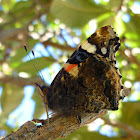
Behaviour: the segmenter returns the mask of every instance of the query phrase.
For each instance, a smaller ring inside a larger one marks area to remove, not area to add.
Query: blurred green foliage
[[[112,25],[120,37],[122,46],[121,47],[117,54],[117,64],[123,77],[123,84],[128,87],[132,87],[132,92],[131,96],[126,98],[126,102],[122,103],[118,111],[111,111],[105,116],[110,120],[121,121],[121,122],[131,126],[135,129],[140,130],[140,95],[139,97],[140,88],[136,88],[135,83],[140,87],[140,26],[140,11],[137,15],[135,5],[139,5],[140,9],[140,0],[100,0],[95,2],[94,0],[39,0],[41,1],[33,0],[1,0],[0,3],[0,85],[3,90],[0,97],[1,101],[0,124],[0,130],[6,131],[5,135],[18,128],[18,125],[13,124],[13,127],[7,125],[7,121],[10,117],[10,113],[14,111],[19,106],[22,101],[24,96],[23,87],[20,83],[13,82],[15,79],[20,78],[22,72],[29,76],[23,78],[31,79],[37,76],[37,73],[32,64],[31,60],[26,62],[22,60],[27,54],[24,50],[23,46],[25,43],[29,51],[38,43],[41,43],[48,55],[46,56],[42,55],[42,57],[35,59],[38,61],[40,69],[47,67],[52,78],[56,73],[53,69],[53,64],[59,63],[57,64],[63,65],[66,60],[75,49],[78,44],[86,39],[96,29],[106,25]],[[106,124],[104,124],[99,127],[98,132],[88,132],[88,126],[82,128],[68,136],[66,139],[76,139],[80,140],[85,139],[127,139],[129,134],[120,128],[112,127],[112,131],[116,132],[116,136],[111,138],[101,135],[101,128]],[[38,119],[44,112],[41,100],[35,90],[32,98],[36,104],[33,116]],[[11,76],[11,80],[7,80],[5,76]],[[24,84],[30,86],[30,82]],[[135,99],[132,103],[132,99],[135,95]],[[113,135],[110,132],[110,137]],[[0,132],[0,136],[3,134]],[[49,46],[51,50],[50,52]]]

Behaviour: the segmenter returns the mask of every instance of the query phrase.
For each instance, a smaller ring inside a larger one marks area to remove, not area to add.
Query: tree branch
[[[3,42],[6,40],[7,40],[12,37],[15,36],[20,33],[29,32],[25,29],[27,28],[10,28],[12,29],[3,30],[5,31],[0,31],[0,41]]]
[[[51,42],[51,41],[48,40],[41,43],[45,44],[43,45],[46,46],[50,45],[63,51],[69,51],[73,52],[78,48],[73,48],[69,46],[59,45],[61,44]]]
[[[32,5],[28,8],[22,13],[20,15],[16,14],[18,15],[15,15],[14,14],[15,13],[7,13],[11,16],[11,20],[9,20],[3,24],[0,25],[0,28],[1,30],[7,26],[14,24],[16,23],[14,22],[19,22],[20,21],[30,13],[31,9],[35,9],[36,10],[37,3],[36,5],[35,1],[33,1]],[[36,19],[40,18],[42,14],[46,14],[49,13],[52,0],[51,2],[51,0],[47,0],[49,1],[45,1],[47,2],[45,3],[40,2],[41,10],[39,14],[34,13],[34,17],[32,18],[32,22],[35,18]],[[16,16],[13,18],[13,15]],[[31,24],[31,21],[30,22]]]
[[[13,132],[9,135],[2,139],[3,140],[9,140],[13,139],[20,140],[28,140],[26,139],[35,140],[40,139],[53,140],[57,138],[60,138],[65,137],[74,131],[85,125],[90,123],[96,119],[101,117],[105,115],[107,112],[106,110],[102,110],[98,113],[94,113],[84,114],[82,117],[82,122],[79,124],[77,120],[77,118],[71,116],[67,117],[65,117],[62,115],[57,115],[49,119],[49,127],[47,124],[47,120],[42,120],[43,124],[42,126],[38,126],[32,122],[30,121],[29,121],[24,124],[15,132]],[[37,120],[35,121],[41,122],[41,120]]]
[[[15,132],[13,132],[5,138],[2,140],[7,140],[16,139],[20,140],[29,139],[44,139],[51,140],[64,137],[68,135],[74,131],[85,125],[90,123],[96,119],[99,118],[103,117],[107,112],[109,110],[101,110],[97,113],[84,113],[80,115],[81,119],[81,123],[79,123],[78,118],[73,115],[65,117],[65,116],[61,114],[57,114],[51,118],[49,120],[49,127],[47,121],[48,120],[34,120],[34,122],[41,123],[43,124],[39,126],[34,123],[30,121],[29,121],[24,124]],[[130,94],[131,90],[124,87],[123,96],[127,96]],[[15,81],[19,83],[22,85],[24,84],[23,80],[22,82],[18,79],[17,81]],[[8,80],[13,83],[14,82],[16,82],[12,79]],[[118,97],[115,98],[120,98],[120,95],[118,93]],[[2,81],[2,76],[0,76],[1,77],[0,81]],[[25,83],[27,84],[27,80]],[[9,78],[8,75],[7,78]],[[24,80],[24,78],[21,79]],[[7,82],[9,81],[4,81]],[[35,82],[34,80],[33,83]]]
[[[19,86],[23,87],[29,85],[34,85],[35,82],[39,84],[42,84],[42,82],[40,78],[41,77],[29,78],[25,78],[13,76],[5,75],[4,74],[0,72],[0,83],[9,83]]]

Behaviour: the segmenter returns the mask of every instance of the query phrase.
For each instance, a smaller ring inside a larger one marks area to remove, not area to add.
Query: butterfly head
[[[36,83],[34,83],[35,86],[39,94],[42,99],[44,104],[47,104],[47,94],[49,87],[50,86],[44,85],[40,85]]]

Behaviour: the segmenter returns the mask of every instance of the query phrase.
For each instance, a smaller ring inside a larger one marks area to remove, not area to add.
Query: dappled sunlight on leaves
[[[25,96],[23,86],[31,85],[37,81],[31,81],[38,76],[45,78],[45,83],[50,84],[57,73],[61,68],[78,45],[80,44],[97,29],[106,25],[112,25],[120,38],[121,42],[121,46],[116,55],[117,65],[123,78],[122,77],[122,82],[126,87],[131,88],[132,91],[130,96],[124,98],[124,99],[120,104],[119,110],[115,111],[109,111],[105,118],[98,119],[87,126],[86,125],[65,138],[68,140],[74,140],[97,139],[101,140],[116,139],[122,140],[127,139],[134,139],[134,135],[130,135],[128,131],[120,125],[116,125],[115,123],[121,124],[122,123],[134,128],[132,130],[140,130],[140,53],[140,14],[139,16],[140,2],[137,0],[133,1],[113,0],[55,0],[40,1],[28,0],[23,1],[17,0],[6,1],[2,0],[0,2],[0,81],[1,92],[0,95],[0,135],[4,136],[18,129],[21,124],[33,118],[40,118],[44,114],[45,110],[43,107],[41,99],[32,86],[33,91],[29,90],[26,91],[27,100],[25,100]],[[28,47],[29,56],[24,49],[24,45]],[[35,58],[31,52],[32,48],[34,50]],[[108,125],[105,119],[109,120]],[[34,64],[38,68],[34,69]],[[41,79],[39,78],[40,83],[42,83]],[[28,107],[27,111],[24,107]],[[42,70],[42,76],[40,73]]]

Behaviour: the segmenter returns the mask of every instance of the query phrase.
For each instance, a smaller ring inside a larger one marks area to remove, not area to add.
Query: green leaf
[[[115,15],[115,19],[114,26],[115,30],[119,36],[120,37],[121,36],[125,33],[126,29],[126,27],[124,21],[123,21],[121,16],[117,15],[116,17]]]
[[[34,61],[34,63],[36,63],[33,59],[33,61],[29,60],[31,61],[26,61],[28,62],[23,63],[17,67],[16,66],[15,71],[20,72],[25,72],[33,76],[36,75],[37,72],[36,71],[33,65],[33,62]],[[51,65],[55,62],[55,59],[52,57],[42,57],[40,58],[36,58],[36,61],[38,62],[39,66],[40,69],[44,69],[45,67],[49,67]]]
[[[11,56],[9,61],[8,62],[12,68],[18,67],[22,62],[23,64],[22,59],[22,58],[26,56],[27,54],[27,53],[24,48],[24,43],[22,48],[20,48],[16,49],[14,53],[13,51],[14,55]],[[32,49],[34,45],[35,45],[37,41],[32,39],[33,38],[30,38],[28,39],[26,45],[27,43],[28,50]]]
[[[135,27],[136,31],[139,34],[140,37],[140,28],[139,28],[139,25],[140,25],[140,14],[135,14],[135,15],[131,16],[131,19],[133,21],[133,26]],[[135,26],[134,26],[135,25]]]
[[[17,2],[11,10],[10,12],[14,12],[12,13],[16,12],[16,16],[19,15],[21,15],[22,11],[24,14],[26,11],[25,10],[29,11],[30,12],[33,10],[31,9],[29,10],[29,7],[30,9],[33,4],[33,1],[31,0],[29,1],[21,1]]]
[[[23,57],[27,55],[26,51],[24,51],[24,48],[20,48],[16,50],[14,55],[10,57],[10,60],[8,61],[11,67],[14,68],[21,64],[22,62],[23,64],[22,59]]]
[[[122,114],[121,121],[124,122],[124,123],[134,127],[135,129],[140,130],[140,103],[139,101],[137,102],[123,102]]]
[[[135,40],[133,40],[136,44],[137,42],[138,47],[140,44],[140,40],[139,42],[140,38],[140,27],[139,29],[140,21],[140,15],[133,15],[132,17],[131,15],[131,20],[130,21],[127,25],[128,32],[131,33],[135,33],[135,36],[138,36],[134,39],[133,37],[131,38]]]
[[[3,119],[8,117],[9,113],[10,113],[17,108],[20,104],[24,96],[24,91],[22,87],[21,89],[21,87],[9,84],[5,84],[3,87],[3,91],[1,97],[1,101],[2,113],[0,115],[0,119],[1,117],[0,121],[3,121]]]
[[[114,28],[115,18],[115,14],[113,12],[109,12],[104,14],[99,17],[98,16],[97,22],[98,20],[98,26],[99,28],[104,26],[107,25],[112,25]]]
[[[26,1],[20,1],[16,2],[16,4],[11,8],[9,12],[10,14],[7,15],[7,21],[12,21],[16,19],[16,22],[14,23],[14,27],[18,28],[20,27],[27,26],[27,22],[28,22],[34,17],[35,13],[34,6],[35,6],[34,1],[30,0]]]
[[[109,5],[112,10],[117,12],[122,4],[122,0],[110,0],[109,3]]]
[[[51,7],[51,12],[56,18],[60,19],[60,21],[68,26],[72,27],[76,27],[83,26],[92,19],[93,19],[104,13],[109,11],[104,7],[100,5],[97,5],[92,3],[87,0],[88,1],[82,0],[54,0]]]
[[[1,0],[3,7],[4,5],[4,10],[7,11],[15,4],[16,0]]]

